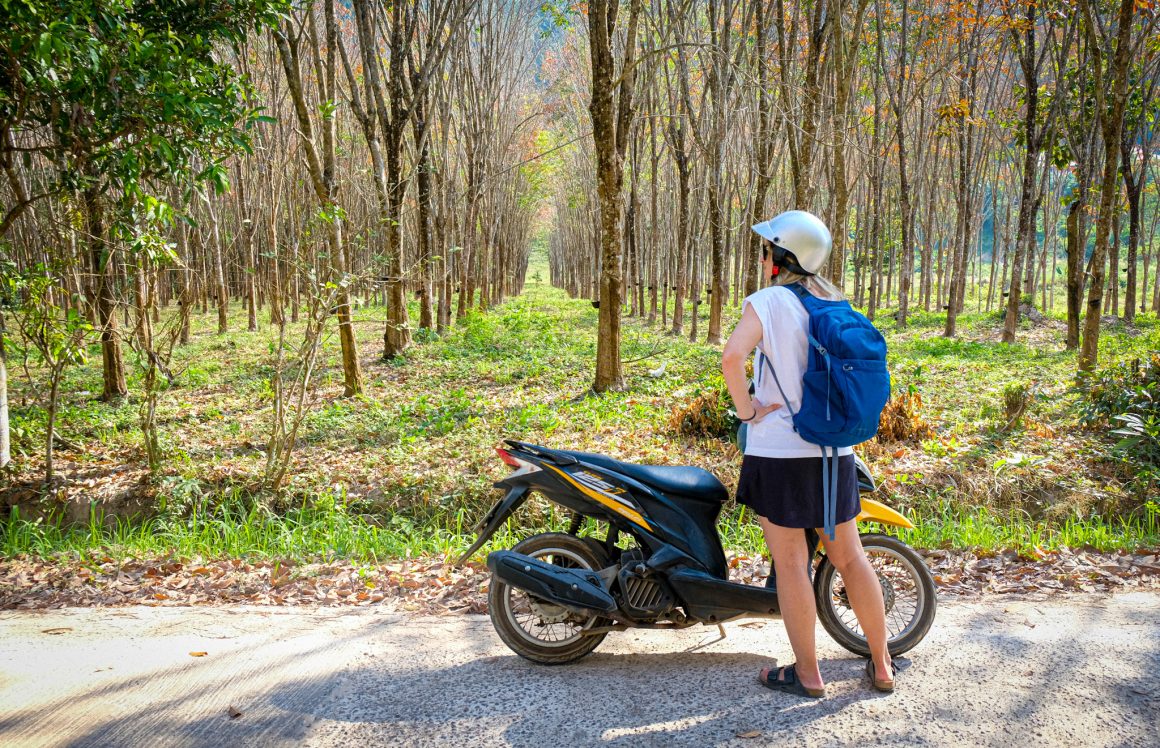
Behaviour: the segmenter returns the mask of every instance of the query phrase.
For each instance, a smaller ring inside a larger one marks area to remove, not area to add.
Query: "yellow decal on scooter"
[[[579,482],[567,473],[549,464],[544,465],[556,472],[585,495],[624,517],[644,528],[651,531],[651,527],[641,514],[613,497],[607,496]]]
[[[614,496],[626,493],[624,489],[609,483],[596,474],[586,471],[582,471],[571,475],[572,477],[592,489],[605,494]]]

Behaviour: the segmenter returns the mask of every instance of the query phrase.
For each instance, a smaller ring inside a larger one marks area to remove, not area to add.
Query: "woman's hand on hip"
[[[774,403],[766,405],[755,399],[751,400],[751,402],[755,416],[746,422],[750,424],[754,424],[762,421],[764,417],[782,407],[782,403]]]

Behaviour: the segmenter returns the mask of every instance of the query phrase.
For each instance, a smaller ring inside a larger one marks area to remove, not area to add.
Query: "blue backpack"
[[[822,447],[824,526],[826,534],[833,540],[836,515],[835,491],[838,477],[837,449],[866,441],[876,434],[881,413],[890,397],[890,377],[886,365],[886,344],[882,335],[865,316],[853,309],[847,301],[830,301],[816,298],[797,282],[785,287],[796,294],[809,315],[808,339],[809,349],[807,368],[803,377],[801,406],[796,413],[791,413],[795,431],[805,440]],[[788,401],[771,363],[765,359],[784,402]]]

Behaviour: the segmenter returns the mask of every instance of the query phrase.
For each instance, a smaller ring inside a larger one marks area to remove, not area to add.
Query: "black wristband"
[[[754,420],[757,416],[757,411],[755,410],[754,414],[748,418],[742,418],[738,417],[741,422],[748,422]]]

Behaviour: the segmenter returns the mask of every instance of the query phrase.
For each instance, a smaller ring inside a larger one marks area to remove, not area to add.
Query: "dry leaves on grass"
[[[445,558],[428,557],[372,566],[342,561],[298,565],[284,561],[201,560],[84,558],[65,561],[17,557],[0,561],[0,609],[40,609],[79,606],[172,606],[240,604],[287,606],[380,606],[425,614],[484,613],[490,574],[479,562],[457,567]],[[1102,592],[1160,587],[1160,554],[1106,554],[1083,551],[1041,552],[1030,558],[1011,552],[986,556],[967,551],[934,550],[923,553],[941,593],[958,595],[1051,593],[1061,591]],[[734,582],[762,586],[768,576],[769,562],[759,557],[729,554],[730,577]]]
[[[939,592],[952,595],[1052,593],[1057,591],[1106,592],[1121,590],[1160,588],[1160,553],[1130,554],[1114,554],[1064,550],[1048,552],[1038,551],[1029,558],[1012,551],[989,555],[966,551],[938,550],[919,551],[933,575]],[[769,562],[759,557],[729,555],[730,577],[735,582],[762,586],[769,574]]]
[[[489,574],[483,564],[473,563],[458,567],[443,558],[423,558],[376,566],[360,565],[345,561],[296,565],[286,561],[200,560],[88,558],[66,562],[20,557],[0,561],[0,609],[28,609],[79,606],[161,605],[167,606],[236,604],[297,606],[304,605],[384,606],[435,615],[454,612],[485,613]]]

